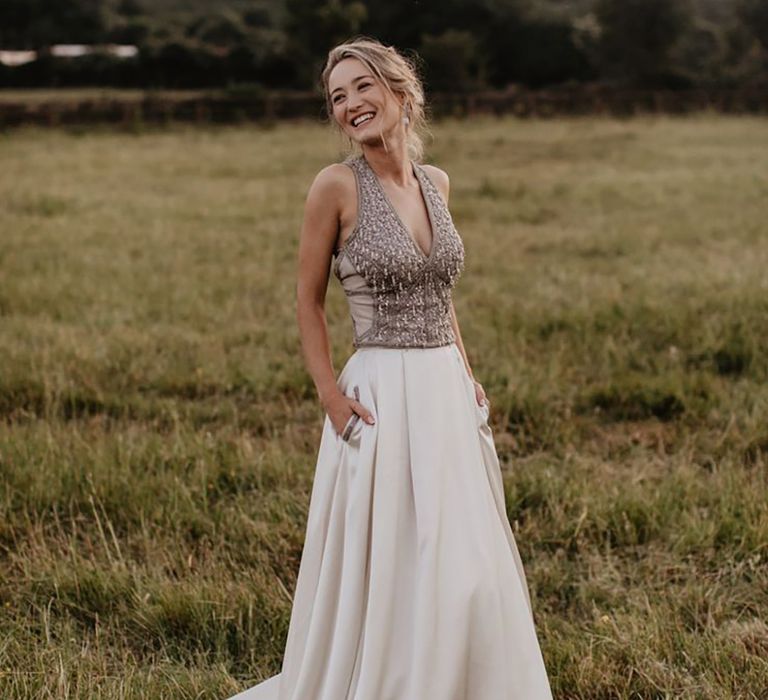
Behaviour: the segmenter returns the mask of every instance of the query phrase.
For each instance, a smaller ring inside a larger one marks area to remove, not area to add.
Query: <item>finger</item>
[[[375,420],[371,412],[364,406],[360,403],[353,400],[351,406],[352,404],[353,409],[357,413],[369,424],[374,424]]]

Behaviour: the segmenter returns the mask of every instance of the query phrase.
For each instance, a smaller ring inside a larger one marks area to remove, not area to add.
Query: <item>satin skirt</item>
[[[457,345],[452,344],[433,348],[358,348],[347,361],[336,382],[347,396],[355,397],[375,415],[375,425],[353,419],[346,439],[337,433],[326,414],[318,455],[304,543],[281,672],[229,700],[551,700],[552,695],[537,637],[523,566],[506,513],[502,479],[486,406],[479,406]]]

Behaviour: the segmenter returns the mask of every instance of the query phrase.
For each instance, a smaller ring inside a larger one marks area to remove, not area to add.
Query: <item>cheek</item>
[[[344,118],[344,110],[342,105],[338,105],[333,107],[333,116],[338,126],[343,129],[346,126]]]
[[[374,92],[369,94],[369,99],[371,103],[375,106],[378,111],[385,112],[389,112],[389,107],[387,97],[379,88]]]
[[[398,117],[398,110],[397,105],[393,103],[392,99],[382,99],[380,102],[380,109],[385,119],[390,120]]]

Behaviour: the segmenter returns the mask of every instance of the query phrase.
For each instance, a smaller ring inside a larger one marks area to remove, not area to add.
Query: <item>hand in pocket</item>
[[[355,385],[353,388],[354,398],[341,394],[338,404],[328,408],[328,416],[337,434],[346,441],[348,441],[356,425],[362,420],[369,424],[373,424],[374,420],[373,416],[369,410],[359,402],[360,397],[359,386]]]

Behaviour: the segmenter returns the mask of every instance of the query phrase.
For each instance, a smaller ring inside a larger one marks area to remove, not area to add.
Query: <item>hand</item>
[[[374,424],[375,420],[370,411],[357,400],[345,395],[340,391],[325,403],[326,412],[337,434],[341,435],[352,417],[357,414],[370,425]],[[359,396],[357,388],[355,386],[355,395]]]
[[[479,406],[491,404],[482,386],[479,381],[472,379],[474,385],[476,400]]]

